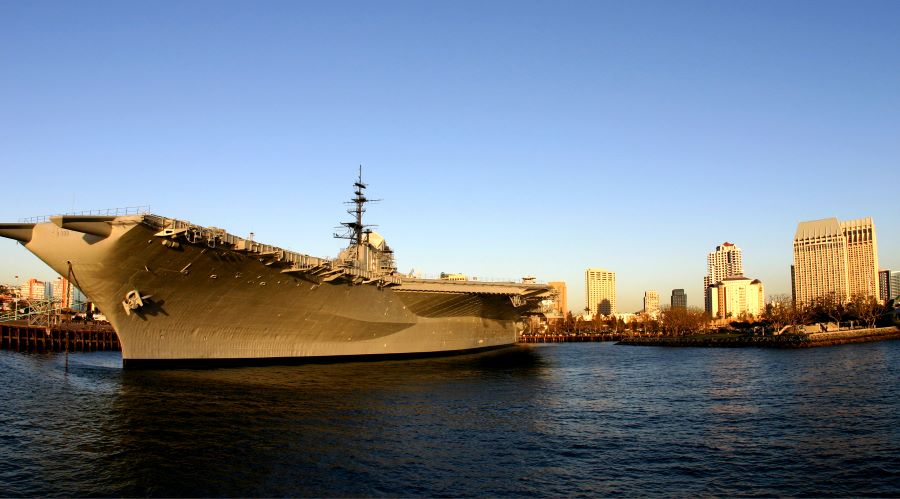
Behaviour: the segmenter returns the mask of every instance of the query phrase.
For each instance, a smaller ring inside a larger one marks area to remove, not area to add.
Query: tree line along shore
[[[811,304],[794,303],[790,296],[781,295],[772,299],[758,317],[742,315],[738,317],[713,320],[705,311],[697,308],[666,308],[654,314],[641,313],[627,323],[620,318],[596,316],[589,320],[569,314],[563,319],[548,322],[539,330],[526,331],[522,336],[522,342],[531,343],[569,341],[616,341],[628,345],[701,346],[762,346],[786,348],[795,348],[875,341],[900,338],[900,304],[892,300],[882,304],[872,297],[857,296],[846,302],[829,295]]]

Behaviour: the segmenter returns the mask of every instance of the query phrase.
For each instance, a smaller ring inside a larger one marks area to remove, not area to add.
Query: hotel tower
[[[590,310],[591,313],[596,313],[607,316],[616,314],[616,296],[615,273],[603,269],[591,268],[586,270],[585,274],[586,288],[586,305]]]
[[[710,313],[714,312],[710,297],[710,286],[729,277],[738,276],[743,276],[742,255],[742,250],[732,243],[725,242],[721,245],[717,246],[715,251],[708,253],[707,262],[708,271],[704,279],[704,298],[705,310]]]
[[[856,295],[870,296],[880,299],[879,287],[877,241],[874,224],[871,218],[840,222],[834,217],[825,219],[799,223],[794,237],[793,248],[794,273],[793,280],[795,300],[800,303],[810,303],[832,294],[846,302]]]

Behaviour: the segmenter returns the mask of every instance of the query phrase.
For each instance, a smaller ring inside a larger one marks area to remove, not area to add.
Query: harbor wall
[[[700,347],[756,347],[779,348],[802,348],[900,339],[900,328],[894,327],[884,327],[880,328],[862,329],[806,334],[786,334],[774,336],[740,335],[723,335],[668,337],[629,337],[623,339],[616,344],[626,345],[645,346]]]

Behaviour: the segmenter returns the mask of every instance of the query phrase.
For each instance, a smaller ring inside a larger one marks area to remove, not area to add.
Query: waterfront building
[[[891,299],[896,299],[900,294],[900,272],[896,271],[892,271],[890,279]]]
[[[847,303],[854,295],[870,296],[880,300],[879,288],[877,242],[874,224],[870,218],[840,222],[835,217],[799,223],[794,238],[794,250],[793,295],[798,303],[811,303],[824,297],[832,295]]]
[[[548,282],[548,284],[555,292],[555,297],[553,298],[553,302],[550,307],[552,311],[562,317],[565,317],[568,311],[567,300],[567,292],[566,283],[561,281],[557,281],[553,282]]]
[[[638,314],[632,313],[620,313],[615,315],[615,318],[621,320],[626,324],[630,323],[638,319]]]
[[[885,303],[889,300],[893,298],[893,290],[891,284],[891,270],[880,270],[878,274],[879,276],[879,282],[880,300]]]
[[[685,293],[684,289],[673,289],[672,291],[670,303],[671,308],[675,309],[676,308],[687,309],[687,297]]]
[[[704,298],[705,308],[708,313],[713,313],[713,308],[710,299],[710,294],[709,287],[714,284],[728,277],[743,275],[742,256],[742,250],[731,242],[724,242],[723,244],[716,247],[715,251],[708,253],[707,262],[707,274],[704,278]]]
[[[792,303],[797,303],[796,291],[795,270],[795,266],[792,264],[790,267],[790,274],[791,282],[790,280],[791,287]]]
[[[659,295],[657,291],[653,290],[645,291],[643,302],[644,304],[643,312],[652,315],[658,314],[659,310]]]
[[[62,308],[70,308],[72,305],[73,291],[73,287],[69,281],[61,276],[50,284],[51,294],[52,298],[59,303]]]
[[[585,271],[586,305],[592,313],[596,313],[607,316],[616,314],[616,291],[615,272],[597,268],[590,268]]]
[[[19,297],[23,299],[36,300],[44,300],[46,297],[47,288],[45,283],[32,278],[20,286],[19,291]]]
[[[741,276],[731,276],[710,285],[709,290],[710,302],[712,306],[711,317],[715,319],[728,318],[758,317],[764,309],[764,287],[761,281]]]
[[[874,224],[871,218],[866,218],[841,222],[841,227],[846,240],[847,246],[849,293],[851,297],[859,295],[879,298],[878,263],[877,241]]]

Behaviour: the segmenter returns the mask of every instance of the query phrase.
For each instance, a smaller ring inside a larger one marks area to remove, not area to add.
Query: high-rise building
[[[659,295],[657,291],[653,290],[645,291],[643,303],[644,303],[643,311],[648,314],[655,314],[659,312]]]
[[[799,223],[794,237],[793,250],[794,269],[793,292],[796,302],[811,303],[826,296],[832,295],[847,303],[856,294],[880,298],[879,288],[877,243],[874,224],[870,218],[841,222],[832,218]]]
[[[846,242],[839,223],[835,217],[821,220],[803,222],[799,223],[794,238],[793,248],[795,298],[798,303],[809,303],[829,294],[835,294],[845,301],[849,300],[849,291],[847,265]]]
[[[712,313],[713,309],[710,297],[709,286],[729,277],[743,275],[742,256],[742,250],[732,243],[725,242],[721,245],[717,246],[715,251],[708,253],[707,262],[708,273],[704,278],[704,300],[706,311]]]
[[[900,294],[900,272],[896,271],[892,271],[890,279],[891,299],[896,299]]]
[[[687,297],[683,289],[672,289],[671,300],[670,306],[674,309],[676,308],[687,309]]]
[[[743,315],[757,317],[764,309],[764,287],[760,280],[740,276],[731,276],[709,286],[712,308],[711,317],[716,318],[739,318]]]
[[[617,310],[616,307],[616,296],[615,273],[607,270],[595,268],[586,269],[585,275],[586,293],[586,305],[592,313],[597,313],[601,315],[615,315]]]
[[[69,281],[61,276],[51,283],[52,295],[53,299],[59,302],[62,308],[68,308],[72,306],[73,291],[73,287]]]
[[[558,281],[556,282],[548,282],[548,285],[556,291],[556,295],[554,299],[554,303],[550,306],[559,316],[564,317],[568,311],[567,302],[567,290],[565,282]]]
[[[46,287],[45,283],[32,278],[20,286],[19,291],[19,295],[21,298],[33,300],[42,300],[46,298]]]
[[[878,274],[879,278],[879,282],[880,300],[885,303],[889,300],[893,298],[893,290],[891,284],[891,270],[880,270]]]
[[[866,218],[841,222],[841,226],[847,245],[849,292],[851,298],[858,295],[879,298],[878,261],[877,241],[874,224],[871,218]]]
[[[790,268],[791,287],[792,303],[797,303],[796,290],[795,270],[795,266],[792,264]]]

